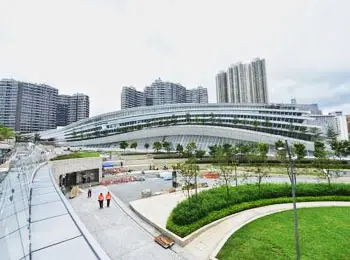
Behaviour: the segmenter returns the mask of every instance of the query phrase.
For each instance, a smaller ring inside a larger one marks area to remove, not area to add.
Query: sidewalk
[[[184,248],[189,251],[199,259],[214,259],[217,254],[231,235],[246,224],[264,216],[283,211],[293,209],[293,203],[289,203],[287,204],[280,204],[267,206],[244,211],[233,215],[228,218],[224,221],[201,234],[190,243],[186,246]],[[303,202],[301,203],[297,203],[298,208],[320,207],[335,206],[350,206],[350,202]]]
[[[124,259],[161,260],[184,259],[171,250],[163,248],[155,242],[152,227],[148,230],[143,228],[141,221],[138,224],[129,214],[126,209],[118,206],[116,202],[112,199],[110,208],[106,208],[106,200],[103,209],[100,209],[96,198],[101,191],[104,195],[108,189],[103,186],[98,186],[92,188],[92,198],[88,199],[85,191],[75,198],[71,200],[71,204],[77,214],[108,255],[113,259]]]

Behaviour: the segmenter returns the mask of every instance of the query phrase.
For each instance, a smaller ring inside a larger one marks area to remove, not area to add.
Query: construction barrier
[[[126,177],[122,177],[113,179],[105,179],[100,182],[101,185],[105,185],[105,186],[113,184],[123,183],[127,183],[130,182],[135,181],[135,178],[131,176],[124,176]]]
[[[211,179],[216,179],[220,178],[220,174],[218,173],[207,172],[203,174],[204,178]]]

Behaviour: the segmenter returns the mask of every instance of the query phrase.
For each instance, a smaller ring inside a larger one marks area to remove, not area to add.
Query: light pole
[[[298,223],[298,219],[296,203],[296,197],[295,193],[296,187],[296,175],[294,169],[294,161],[292,158],[291,151],[290,151],[287,139],[286,138],[285,143],[286,148],[280,147],[277,149],[282,150],[286,149],[286,150],[288,154],[289,162],[289,166],[288,175],[291,183],[292,189],[293,213],[294,211],[294,228],[296,256],[297,260],[300,260],[300,247],[299,242]]]

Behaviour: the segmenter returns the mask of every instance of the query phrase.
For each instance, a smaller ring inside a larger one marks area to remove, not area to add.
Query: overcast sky
[[[350,114],[350,17],[348,13],[350,9],[350,1],[344,0],[289,0],[224,1],[218,0],[60,0],[53,1],[43,0],[0,0],[0,78],[13,78],[19,80],[48,84],[59,89],[60,93],[69,94],[79,92],[89,94],[91,104],[91,116],[120,109],[120,94],[122,86],[131,85],[141,89],[150,84],[157,78],[180,83],[189,89],[201,85],[208,88],[210,102],[216,102],[215,87],[215,73],[238,61],[248,61],[256,57],[266,58],[269,95],[271,102],[289,102],[294,96],[298,103],[319,103],[324,112],[340,110]]]

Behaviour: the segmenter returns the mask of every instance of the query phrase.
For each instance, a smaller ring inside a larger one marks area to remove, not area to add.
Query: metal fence
[[[30,144],[17,146],[10,160],[10,165],[9,170],[3,181],[0,184],[0,258],[6,260],[30,259],[30,198],[31,186],[36,170],[40,164],[46,161],[46,153],[42,149]]]

